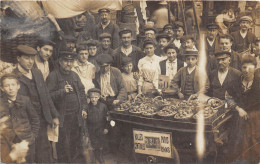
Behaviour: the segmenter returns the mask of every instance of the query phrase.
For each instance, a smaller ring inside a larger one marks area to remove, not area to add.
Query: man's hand
[[[121,101],[119,100],[114,100],[113,103],[115,105],[119,103]]]
[[[184,99],[184,95],[180,92],[178,94],[179,99]]]
[[[108,129],[104,129],[104,132],[102,133],[107,134],[108,133]]]
[[[238,112],[240,117],[244,118],[246,121],[248,118],[247,112],[242,108],[238,107],[237,107],[236,108]]]
[[[71,85],[65,85],[65,88],[64,86],[66,93],[72,92],[70,91],[73,91],[73,89]]]
[[[53,120],[53,124],[52,127],[55,128],[58,126],[59,126],[59,119],[58,118],[54,118]]]
[[[82,112],[82,116],[85,120],[87,117],[87,112],[83,110]]]

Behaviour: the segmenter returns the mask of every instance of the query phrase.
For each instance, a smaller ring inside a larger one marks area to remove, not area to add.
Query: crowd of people
[[[161,32],[150,26],[144,28],[144,39],[137,45],[133,45],[133,30],[126,28],[120,29],[110,19],[110,9],[99,9],[100,21],[91,32],[81,27],[74,29],[74,36],[65,36],[61,34],[64,44],[56,60],[50,60],[55,49],[56,43],[50,40],[40,39],[36,48],[25,45],[17,45],[17,67],[11,72],[1,76],[1,94],[0,105],[1,119],[7,115],[8,119],[3,123],[7,126],[1,131],[1,161],[5,163],[13,161],[9,155],[14,144],[26,139],[29,143],[29,149],[26,158],[26,162],[49,163],[55,162],[53,158],[54,147],[57,151],[57,162],[68,163],[75,162],[82,150],[82,132],[86,124],[89,136],[96,158],[100,163],[104,163],[103,150],[106,146],[117,150],[115,142],[119,142],[120,135],[113,134],[114,138],[110,138],[111,142],[106,142],[109,129],[109,112],[114,106],[128,100],[132,101],[138,94],[163,96],[164,89],[172,90],[172,97],[180,99],[186,99],[198,97],[201,92],[199,81],[201,76],[197,66],[200,59],[200,51],[195,36],[185,34],[183,22],[176,21],[171,24],[165,24]],[[260,160],[260,129],[260,40],[251,31],[253,19],[247,15],[242,15],[239,19],[240,30],[230,33],[221,33],[218,23],[213,22],[206,25],[206,33],[205,37],[206,45],[207,64],[206,68],[207,80],[204,93],[210,97],[215,97],[227,102],[228,107],[235,111],[234,124],[229,130],[229,136],[234,144],[228,144],[232,151],[227,154],[225,160],[229,162],[236,160],[248,160],[254,163]],[[55,143],[49,141],[47,133],[48,128],[58,128],[59,132],[59,139],[56,147]],[[171,82],[167,88],[161,86],[162,77],[166,77]]]

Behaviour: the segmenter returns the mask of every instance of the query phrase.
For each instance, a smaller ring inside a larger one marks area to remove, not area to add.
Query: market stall
[[[164,99],[160,98],[160,99],[143,98],[134,102],[130,102],[124,103],[110,111],[111,119],[116,121],[119,124],[124,124],[125,129],[133,131],[131,136],[133,143],[133,149],[136,162],[146,160],[152,163],[157,161],[158,163],[162,162],[171,161],[177,163],[185,161],[184,156],[187,155],[193,162],[197,160],[196,153],[195,141],[197,129],[197,119],[199,111],[199,103],[193,100],[191,101],[182,101],[172,98]],[[221,145],[226,135],[226,126],[231,118],[232,117],[232,113],[230,109],[224,107],[224,103],[220,100],[217,100],[214,104],[208,103],[204,104],[205,134],[206,152],[204,155],[204,160],[215,160],[217,153],[217,144]]]

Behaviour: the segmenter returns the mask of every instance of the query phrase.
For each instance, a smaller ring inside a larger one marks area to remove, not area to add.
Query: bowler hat
[[[198,56],[198,51],[195,51],[187,50],[182,54],[185,56]]]

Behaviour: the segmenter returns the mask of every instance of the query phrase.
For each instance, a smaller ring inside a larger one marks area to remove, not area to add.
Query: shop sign
[[[161,132],[147,131],[135,129],[133,130],[134,146],[135,153],[139,153],[143,154],[152,155],[169,158],[173,158],[172,153],[171,145],[172,143],[172,134],[167,132]]]

